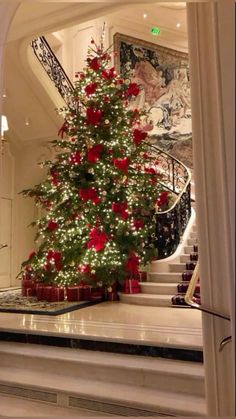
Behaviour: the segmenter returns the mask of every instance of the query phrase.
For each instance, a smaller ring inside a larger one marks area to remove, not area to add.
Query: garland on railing
[[[157,239],[155,245],[158,250],[158,259],[162,259],[171,255],[177,249],[181,237],[185,229],[191,214],[191,198],[190,181],[191,177],[190,172],[184,164],[169,154],[163,151],[154,145],[150,146],[152,151],[157,157],[159,163],[159,167],[165,175],[164,181],[164,185],[172,194],[176,195],[176,199],[172,207],[165,211],[160,211],[153,217],[156,221],[156,235]],[[42,36],[33,40],[31,44],[35,55],[43,67],[54,84],[67,105],[72,109],[74,106],[70,99],[74,87],[45,38]]]

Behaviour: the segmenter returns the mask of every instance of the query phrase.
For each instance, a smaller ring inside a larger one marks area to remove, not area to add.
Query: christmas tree
[[[23,262],[23,268],[41,282],[63,285],[79,284],[82,280],[89,284],[109,286],[116,280],[122,281],[127,278],[136,278],[140,265],[145,265],[157,255],[154,244],[155,236],[155,223],[154,216],[157,208],[167,204],[168,194],[160,185],[161,174],[157,170],[158,161],[151,156],[143,119],[146,114],[129,106],[130,101],[140,93],[140,86],[116,74],[115,68],[110,66],[111,56],[110,48],[105,50],[102,44],[98,45],[92,40],[84,70],[76,74],[73,93],[70,98],[70,106],[60,110],[66,120],[59,132],[59,138],[52,143],[58,152],[54,161],[47,161],[43,163],[48,169],[47,180],[31,189],[23,190],[24,196],[33,197],[46,215],[31,225],[37,226],[36,242],[39,250],[31,253],[27,261]]]

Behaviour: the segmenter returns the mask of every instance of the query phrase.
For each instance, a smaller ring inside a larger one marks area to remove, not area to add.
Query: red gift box
[[[110,301],[115,301],[119,300],[119,297],[117,292],[111,291],[112,292],[108,292],[107,295],[107,299]]]
[[[53,287],[50,285],[44,285],[42,289],[42,300],[49,301],[50,303],[51,299],[51,296]]]
[[[90,299],[92,301],[101,300],[104,296],[104,289],[102,288],[91,288],[91,292]]]
[[[51,302],[55,302],[64,301],[65,294],[65,290],[64,287],[53,286],[51,292]]]
[[[72,287],[67,287],[66,292],[67,297],[67,301],[78,301],[79,293],[79,287],[77,286],[70,286]]]
[[[21,286],[22,296],[29,297],[27,296],[32,296],[36,295],[36,284],[34,280],[33,279],[29,279],[23,278],[21,282]]]
[[[124,282],[123,291],[124,293],[129,294],[140,293],[140,285],[138,280],[136,279],[126,279]]]
[[[43,299],[42,297],[43,293],[43,289],[45,286],[45,284],[43,283],[36,283],[36,296],[38,300],[42,300]]]

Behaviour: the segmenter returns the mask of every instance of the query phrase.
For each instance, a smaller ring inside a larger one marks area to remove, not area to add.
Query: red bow
[[[118,159],[114,159],[113,162],[114,166],[118,169],[124,172],[125,173],[127,172],[129,164],[130,164],[130,159],[128,158],[123,158],[125,159],[116,158]]]
[[[88,85],[85,88],[85,92],[87,96],[91,95],[91,94],[95,93],[97,87],[97,83],[92,83]]]
[[[98,144],[96,145],[95,145],[91,148],[88,150],[87,155],[87,160],[91,163],[96,163],[96,162],[100,157],[103,147],[103,145],[102,144]]]
[[[123,220],[125,220],[127,219],[129,215],[127,211],[128,207],[127,203],[125,202],[123,203],[112,203],[112,211],[119,214]]]
[[[160,207],[168,203],[169,193],[168,191],[165,191],[161,192],[157,200],[157,202],[156,202],[159,207]]]
[[[99,110],[92,108],[87,108],[86,112],[87,116],[86,123],[89,125],[97,125],[101,123],[101,119],[103,114],[101,110]]]
[[[137,96],[140,92],[140,90],[137,84],[135,83],[130,83],[129,87],[128,88],[125,93],[125,97],[132,96]]]
[[[81,162],[81,152],[77,151],[73,153],[72,153],[69,158],[69,163],[73,165],[76,164],[80,164]]]
[[[114,67],[110,68],[107,72],[107,70],[103,70],[102,73],[102,77],[108,80],[113,78],[114,77],[116,73],[115,72],[115,68]]]
[[[87,244],[87,248],[89,249],[93,247],[95,250],[97,252],[101,250],[105,247],[106,242],[108,241],[108,237],[106,233],[99,230],[100,229],[94,228],[89,233],[90,240]]]
[[[139,268],[139,258],[133,253],[130,254],[125,266],[125,269],[131,273],[132,274],[137,274],[139,271],[138,266]]]
[[[58,178],[58,172],[57,172],[52,169],[50,172],[52,178],[52,182],[54,186],[58,186],[59,183]]]
[[[140,145],[140,144],[142,141],[143,140],[147,137],[147,133],[138,129],[135,129],[133,132],[133,138],[134,142],[136,145],[136,146]]]
[[[144,221],[140,219],[135,220],[133,221],[133,225],[136,230],[138,230],[144,227]]]
[[[59,130],[58,132],[58,136],[60,136],[63,140],[64,136],[64,132],[65,134],[68,130],[68,125],[65,121],[62,126]]]
[[[79,194],[81,199],[85,201],[91,200],[94,204],[97,204],[100,200],[97,194],[97,192],[95,188],[89,187],[91,188],[81,189],[80,188]]]
[[[89,60],[89,67],[95,71],[96,71],[100,68],[100,64],[99,61],[97,57],[93,58],[92,61],[90,58]]]
[[[59,271],[62,269],[62,265],[61,260],[62,262],[62,257],[61,253],[56,251],[50,250],[49,250],[46,258],[49,262],[50,261],[52,260],[55,264],[56,269]]]
[[[58,223],[52,220],[51,219],[48,223],[47,228],[48,230],[53,231],[58,228]]]

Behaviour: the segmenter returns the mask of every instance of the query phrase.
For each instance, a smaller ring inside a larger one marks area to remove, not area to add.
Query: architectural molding
[[[231,114],[228,118],[234,120],[233,103],[226,103],[226,99],[231,100],[229,93],[224,99],[224,92],[232,88],[232,79],[220,70],[224,65],[221,54],[221,46],[227,44],[228,52],[232,58],[230,64],[233,69],[234,46],[228,31],[232,31],[233,19],[229,18],[234,14],[232,1],[225,7],[219,2],[213,3],[203,3],[187,4],[189,35],[190,76],[191,80],[194,166],[196,194],[196,203],[199,243],[201,289],[203,303],[212,308],[228,313],[233,320],[234,312],[232,298],[234,294],[233,273],[232,244],[230,227],[233,222],[229,209],[231,205],[230,194],[234,193],[232,189],[232,183],[229,184],[229,177],[233,177],[233,173],[227,170],[227,160],[226,156],[233,152],[234,133],[225,130],[225,120],[227,113]],[[208,414],[214,416],[234,416],[233,361],[232,343],[226,346],[222,353],[219,353],[219,345],[221,340],[234,332],[227,321],[211,317],[207,314],[203,314],[204,357],[206,372],[206,385],[208,405]],[[218,32],[222,25],[227,25],[227,31]]]

